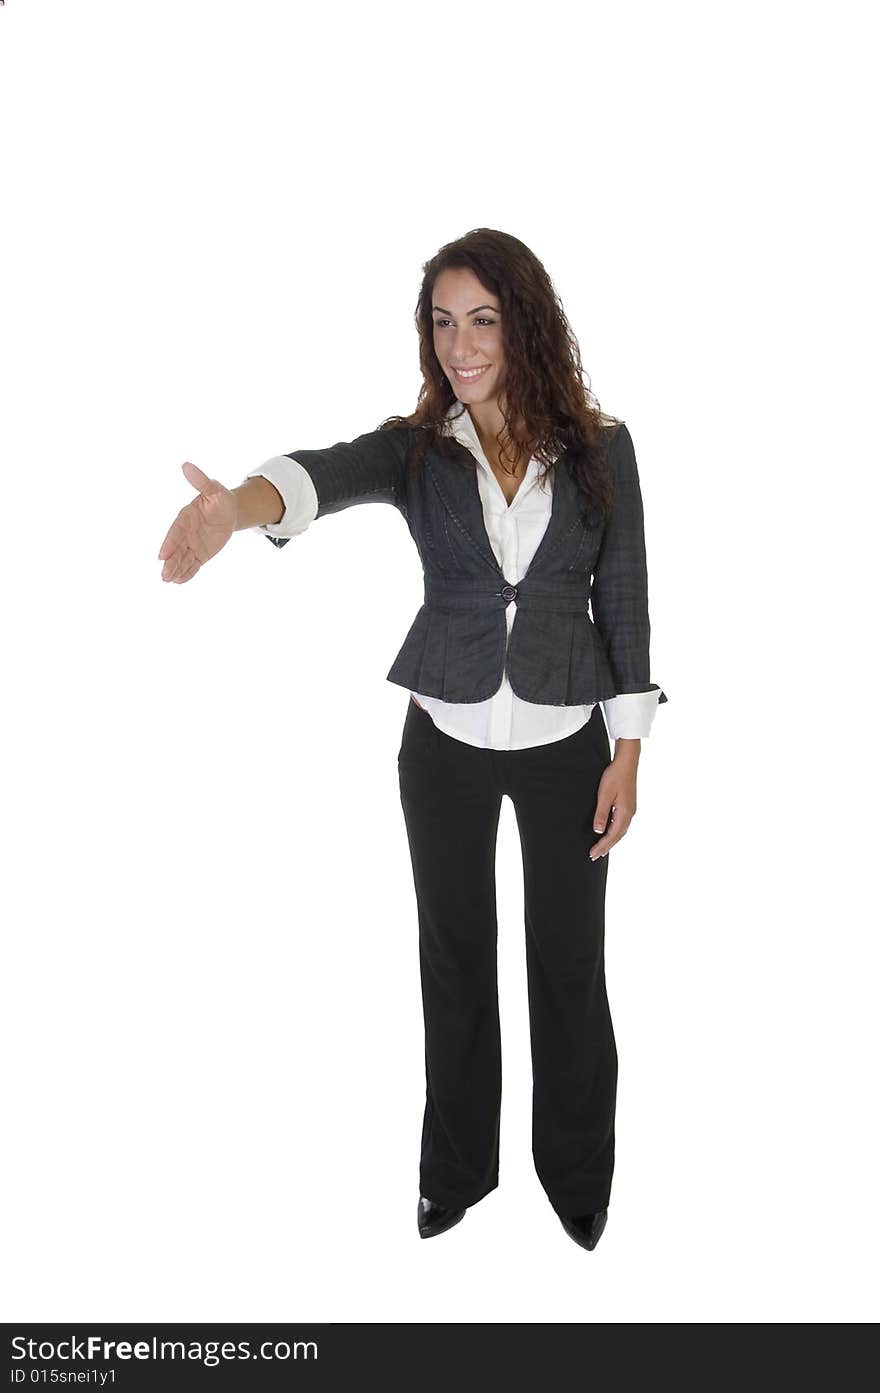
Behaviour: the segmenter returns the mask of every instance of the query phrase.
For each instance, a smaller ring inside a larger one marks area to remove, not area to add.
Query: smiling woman
[[[180,512],[160,550],[164,580],[188,581],[237,529],[256,527],[279,549],[321,517],[364,503],[390,503],[405,519],[422,564],[425,598],[386,677],[409,692],[398,759],[400,796],[413,869],[425,1029],[426,1098],[421,1140],[418,1230],[423,1238],[446,1232],[499,1183],[501,1048],[496,955],[495,846],[502,798],[513,801],[522,846],[534,1105],[532,1151],[539,1179],[566,1232],[583,1248],[593,1249],[605,1226],[613,1173],[617,1056],[604,978],[604,914],[608,851],[623,838],[634,814],[640,744],[666,694],[650,679],[648,599],[642,503],[634,446],[626,423],[604,416],[585,386],[577,346],[547,273],[533,252],[509,233],[479,228],[442,248],[425,266],[416,314],[422,379],[417,408],[347,442],[275,456],[230,491],[189,464],[184,470],[201,495]]]
[[[504,425],[503,415],[496,403],[504,384],[505,360],[500,308],[492,303],[478,304],[468,309],[462,308],[466,303],[482,293],[484,289],[474,272],[467,268],[448,268],[440,272],[434,284],[433,325],[433,340],[436,356],[447,375],[459,400],[467,405],[483,451],[494,471],[516,477],[517,463],[509,467],[504,463],[504,451],[497,442]],[[442,298],[455,306],[451,309],[436,302]]]

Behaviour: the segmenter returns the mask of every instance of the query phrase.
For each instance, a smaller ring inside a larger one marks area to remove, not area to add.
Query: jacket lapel
[[[546,565],[558,549],[577,528],[581,521],[581,507],[579,501],[579,491],[568,467],[568,450],[563,450],[554,463],[551,476],[553,482],[552,511],[546,530],[527,569],[526,577],[531,576],[538,568]]]
[[[436,452],[427,452],[425,465],[433,486],[448,514],[475,551],[496,575],[503,575],[488,536],[476,472],[479,466],[467,446],[457,440],[454,447],[461,452],[461,460],[449,458]],[[527,571],[527,576],[546,565],[560,546],[580,524],[581,511],[577,486],[567,467],[568,451],[563,451],[556,461],[551,475],[553,487],[550,520]]]
[[[476,472],[479,466],[468,448],[462,442],[454,441],[454,449],[461,452],[461,459],[449,458],[437,452],[427,452],[424,463],[432,484],[448,514],[475,551],[496,575],[503,575],[487,532]]]

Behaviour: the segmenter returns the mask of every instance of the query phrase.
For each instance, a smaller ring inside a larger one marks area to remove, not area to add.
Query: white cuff
[[[659,689],[646,692],[621,694],[602,702],[603,709],[610,739],[640,739],[648,737],[658,705],[660,693]]]
[[[285,504],[285,511],[277,524],[260,524],[252,530],[263,532],[271,538],[289,538],[302,533],[316,519],[318,508],[318,499],[311,477],[300,463],[285,456],[275,456],[248,473],[245,478],[260,476],[267,478],[278,490]]]

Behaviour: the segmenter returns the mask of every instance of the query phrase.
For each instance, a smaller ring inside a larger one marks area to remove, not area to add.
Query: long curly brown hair
[[[443,246],[425,265],[415,316],[423,380],[414,412],[408,416],[391,416],[381,423],[380,429],[419,427],[409,461],[410,468],[417,468],[428,447],[461,457],[461,446],[449,437],[445,414],[457,397],[434,351],[432,310],[434,283],[444,269],[470,269],[500,302],[506,374],[498,403],[505,421],[499,440],[502,457],[514,460],[535,457],[545,466],[541,479],[559,454],[568,449],[566,464],[592,508],[605,517],[614,502],[607,453],[609,438],[620,421],[603,413],[585,377],[579,347],[549,275],[538,257],[515,236],[489,228],[478,228]]]

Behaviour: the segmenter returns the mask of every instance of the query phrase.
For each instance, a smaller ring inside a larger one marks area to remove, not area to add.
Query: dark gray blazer
[[[456,459],[429,448],[416,471],[406,470],[407,450],[417,428],[377,430],[321,450],[295,450],[288,454],[308,471],[318,496],[318,518],[358,504],[381,502],[397,507],[405,519],[422,561],[425,597],[386,679],[416,692],[457,703],[479,703],[499,691],[505,668],[514,694],[529,702],[566,706],[589,704],[621,694],[661,690],[650,681],[648,593],[642,500],[633,444],[626,424],[619,425],[608,447],[616,500],[610,519],[596,527],[584,514],[591,513],[566,464],[567,450],[555,461],[551,520],[523,579],[514,586],[503,576],[486,531],[474,457],[464,444],[454,442]],[[508,641],[505,607],[512,599],[518,606]],[[268,537],[278,547],[291,539]]]

